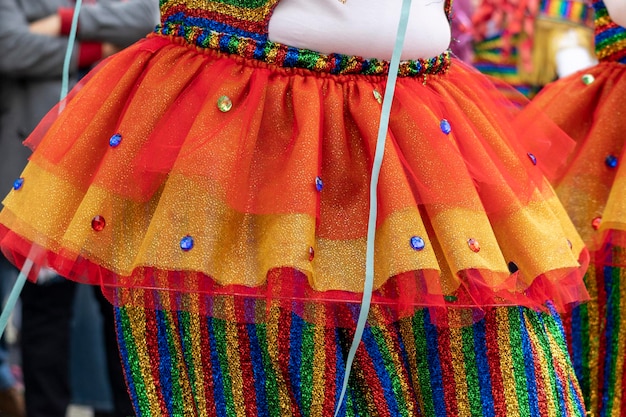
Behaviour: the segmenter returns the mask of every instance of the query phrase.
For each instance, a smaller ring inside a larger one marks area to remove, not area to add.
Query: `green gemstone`
[[[232,101],[231,100],[228,96],[222,96],[218,98],[217,102],[217,106],[219,110],[223,112],[227,112],[231,110],[233,105]]]
[[[593,75],[589,74],[585,74],[582,76],[582,80],[583,84],[588,85],[594,82],[595,81],[595,77]]]
[[[446,295],[445,297],[444,295],[444,300],[448,302],[454,302],[458,300],[458,297],[453,295]]]

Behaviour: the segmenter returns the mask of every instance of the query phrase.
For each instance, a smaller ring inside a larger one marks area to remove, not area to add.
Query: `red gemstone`
[[[315,255],[315,251],[313,247],[309,247],[309,260],[310,262],[313,261]]]
[[[601,221],[601,217],[597,217],[592,220],[592,226],[594,230],[598,230],[600,227]]]
[[[92,220],[91,225],[93,230],[98,231],[102,231],[104,228],[106,224],[105,218],[97,214]]]
[[[480,246],[477,240],[472,238],[468,239],[468,245],[470,249],[474,252],[479,252],[480,250]]]

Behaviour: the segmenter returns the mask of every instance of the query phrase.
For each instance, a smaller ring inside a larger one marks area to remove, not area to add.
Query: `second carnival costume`
[[[371,165],[389,62],[377,59],[315,52],[270,41],[267,27],[279,0],[162,0],[161,23],[153,34],[101,64],[43,122],[27,141],[36,151],[5,201],[0,217],[2,251],[19,267],[27,257],[72,279],[99,285],[116,307],[118,342],[137,416],[288,415],[332,416],[336,408],[363,289]],[[560,137],[557,129],[538,115],[520,119],[516,107],[502,97],[491,82],[443,52],[439,57],[402,61],[391,113],[380,181],[372,306],[340,416],[478,415],[581,416],[585,413],[557,311],[586,298],[582,280],[587,256],[581,239],[539,168],[551,172],[547,137]]]
[[[592,254],[592,261],[585,279],[592,300],[567,316],[566,330],[575,366],[589,411],[598,416],[626,416],[626,400],[622,397],[626,386],[626,307],[626,189],[625,140],[626,122],[623,111],[626,100],[626,29],[613,21],[604,2],[598,0],[593,2],[595,14],[595,45],[599,64],[548,85],[533,101],[577,141],[577,147],[563,175],[554,182],[555,189]]]
[[[525,0],[519,1],[497,0],[481,0],[473,18],[475,26],[474,30],[480,39],[475,42],[472,64],[483,73],[500,79],[511,85],[528,97],[533,97],[542,87],[558,78],[593,64],[593,13],[588,0]],[[558,54],[568,50],[578,49],[579,53],[559,59]]]

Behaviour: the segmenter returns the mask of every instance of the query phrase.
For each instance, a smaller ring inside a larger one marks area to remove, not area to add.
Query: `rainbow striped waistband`
[[[595,17],[595,44],[596,54],[599,60],[605,62],[618,62],[626,65],[626,29],[612,21],[606,8],[602,1],[594,1]]]
[[[579,0],[543,0],[540,5],[540,16],[546,18],[559,20],[568,22],[573,24],[577,24],[592,27],[593,25],[593,8],[587,2]]]
[[[272,65],[289,68],[299,68],[321,73],[326,73],[337,75],[357,74],[362,75],[387,75],[390,61],[375,59],[366,59],[361,57],[339,54],[322,54],[311,50],[301,49],[270,41],[262,38],[256,39],[231,33],[225,33],[216,31],[203,24],[203,18],[176,14],[166,18],[154,31],[158,34],[172,37],[181,38],[186,43],[201,48],[206,48],[237,55],[247,58],[259,60]],[[429,59],[407,60],[401,62],[398,72],[399,77],[416,77],[446,73],[450,65],[450,52],[446,51],[440,55]]]

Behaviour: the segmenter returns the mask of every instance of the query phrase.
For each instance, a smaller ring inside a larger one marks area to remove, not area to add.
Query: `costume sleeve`
[[[102,2],[84,5],[80,12],[79,21],[78,37],[82,40],[108,42],[123,47],[128,46],[152,31],[159,20],[159,0],[127,0],[129,1]]]
[[[27,19],[21,8],[19,8],[15,0],[0,0],[0,49],[1,53],[0,60],[0,75],[18,78],[26,77],[57,78],[61,76],[63,69],[63,64],[68,43],[67,38],[63,37],[58,38],[30,33]],[[80,52],[78,46],[74,51],[71,68],[72,72],[76,70]]]

